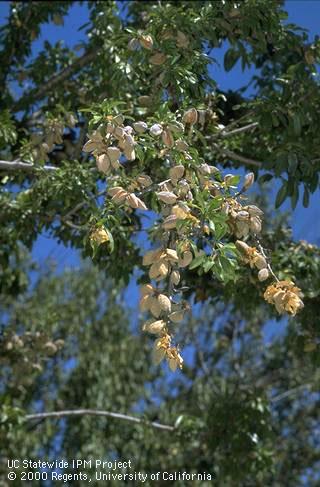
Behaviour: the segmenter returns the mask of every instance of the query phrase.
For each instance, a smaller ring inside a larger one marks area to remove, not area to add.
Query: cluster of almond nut
[[[164,64],[168,56],[163,52],[159,49],[154,49],[154,42],[153,37],[149,34],[144,33],[140,31],[137,35],[138,36],[131,39],[128,44],[128,48],[133,51],[138,49],[141,47],[147,50],[153,51],[153,52],[149,59],[150,63],[156,66]],[[189,47],[190,41],[187,35],[181,31],[174,32],[173,30],[166,29],[159,37],[159,41],[164,41],[171,40],[175,42],[178,49],[185,49]]]
[[[264,213],[257,206],[253,205],[242,206],[237,200],[233,199],[229,199],[224,206],[224,210],[227,214],[229,218],[228,221],[232,231],[237,238],[244,238],[248,236],[250,232],[254,234],[260,233],[262,228],[262,224],[261,217]]]
[[[95,157],[98,170],[106,174],[111,172],[120,168],[120,163],[119,159],[123,155],[127,160],[131,161],[135,159],[135,149],[134,151],[135,141],[133,135],[133,128],[130,126],[123,126],[124,117],[120,114],[117,115],[108,117],[109,120],[104,130],[105,134],[103,135],[101,130],[98,129],[91,134],[89,141],[83,146],[83,151],[88,152],[93,152]]]
[[[171,370],[176,370],[177,367],[182,367],[183,361],[178,351],[178,347],[172,347],[171,342],[171,336],[170,327],[173,323],[177,323],[183,320],[185,309],[179,304],[174,302],[171,297],[166,294],[164,290],[162,291],[150,284],[147,284],[141,287],[141,294],[140,307],[141,311],[150,311],[153,317],[145,322],[143,326],[143,330],[160,337],[156,342],[154,348],[154,358],[157,364],[164,358],[167,359]],[[170,276],[171,282],[179,282],[180,277],[178,270],[173,270]]]
[[[242,256],[243,262],[249,264],[251,268],[256,268],[259,270],[258,274],[258,278],[260,281],[264,281],[270,277],[272,277],[276,280],[270,285],[269,285],[264,293],[264,299],[269,303],[274,305],[279,314],[288,313],[294,316],[298,311],[304,307],[302,299],[303,295],[300,290],[293,282],[284,280],[280,281],[273,272],[265,257],[263,249],[261,249],[263,253],[259,252],[255,247],[251,247],[244,242],[237,240],[236,245]]]
[[[63,133],[66,126],[70,127],[74,127],[77,121],[74,116],[70,113],[66,113],[63,118],[58,118],[46,119],[42,125],[41,131],[33,133],[31,136],[32,153],[35,160],[43,161],[47,161],[49,153],[53,151],[55,145],[59,145],[63,143]]]
[[[4,334],[3,339],[3,348],[4,352],[1,356],[0,362],[5,366],[12,353],[18,359],[14,361],[13,372],[21,374],[21,369],[23,368],[24,375],[25,380],[29,380],[29,374],[25,372],[42,371],[42,365],[44,361],[53,356],[63,347],[64,343],[63,339],[58,339],[54,340],[50,338],[45,334],[40,332],[27,332],[19,335],[14,333],[8,334]]]
[[[237,239],[236,244],[237,249],[241,252],[243,262],[250,265],[251,268],[256,268],[259,270],[258,275],[258,280],[262,281],[266,280],[269,276],[268,264],[264,256],[260,253],[259,253],[255,247],[251,247],[244,242]]]
[[[293,282],[289,281],[278,281],[270,285],[269,285],[264,294],[264,297],[267,302],[274,305],[280,314],[286,313],[286,312],[294,316],[300,310],[304,307],[302,299],[303,295],[301,291]]]
[[[136,143],[143,144],[145,140],[154,140],[159,158],[165,159],[165,164],[168,169],[168,178],[159,182],[153,181],[149,174],[141,173],[132,178],[123,174],[120,187],[117,173],[110,177],[108,193],[114,203],[131,209],[148,210],[147,206],[141,198],[146,192],[153,191],[161,207],[161,221],[157,231],[161,246],[146,253],[143,258],[143,265],[149,267],[149,277],[151,282],[141,287],[140,311],[150,313],[152,317],[144,323],[143,330],[157,336],[153,356],[157,364],[164,358],[168,361],[171,371],[182,367],[183,361],[178,348],[172,344],[175,324],[181,322],[191,306],[179,296],[183,289],[176,288],[180,282],[180,270],[190,265],[194,259],[205,253],[203,249],[198,251],[192,239],[210,235],[209,221],[202,215],[207,213],[198,207],[196,198],[199,190],[204,192],[209,203],[216,197],[215,211],[225,214],[230,230],[237,238],[246,238],[251,234],[255,235],[261,231],[261,217],[263,213],[257,206],[241,204],[242,193],[252,185],[254,180],[253,173],[247,174],[242,189],[233,196],[229,193],[235,176],[227,175],[222,179],[219,169],[202,161],[197,163],[189,146],[183,137],[198,122],[198,111],[192,107],[182,115],[181,121],[175,121],[154,123],[149,127],[145,121],[138,121],[130,125],[124,125],[124,118],[121,114],[106,117],[108,121],[106,127],[100,127],[90,135],[90,140],[84,145],[84,151],[92,152],[96,159],[98,169],[105,174],[110,174],[121,167],[120,157],[130,161],[134,160],[136,156],[135,147]],[[245,241],[237,240],[236,245],[242,256],[243,261],[258,269],[258,278],[262,281],[274,275],[263,251],[249,246]],[[287,303],[288,291],[281,289],[281,293],[266,292],[265,300],[276,303],[273,298],[275,294],[279,310],[279,295],[284,303],[282,308],[292,314],[292,309],[300,309],[301,305],[292,298],[296,288],[290,288],[289,304]],[[109,235],[100,229],[95,229],[90,237],[97,242],[108,241]],[[140,43],[150,42],[149,38],[139,38]]]
[[[178,348],[171,345],[172,338],[171,328],[173,324],[181,322],[188,307],[187,302],[176,302],[174,297],[175,293],[175,286],[179,284],[180,280],[179,265],[180,261],[176,250],[168,248],[160,248],[147,252],[143,258],[143,265],[149,266],[149,275],[150,279],[161,284],[165,279],[167,284],[161,288],[156,287],[150,283],[142,286],[141,292],[140,308],[142,312],[149,311],[153,317],[145,322],[143,326],[143,330],[160,337],[155,344],[155,352],[154,357],[157,363],[166,358],[172,371],[178,367],[182,367],[183,360],[178,352]]]

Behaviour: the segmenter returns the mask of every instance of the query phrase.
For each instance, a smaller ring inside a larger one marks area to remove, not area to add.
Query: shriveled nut
[[[150,310],[151,306],[152,303],[154,298],[149,294],[147,294],[142,297],[139,303],[140,309],[143,312]]]
[[[110,170],[111,166],[109,156],[108,158],[107,154],[102,154],[98,156],[96,160],[96,164],[99,171],[105,174],[107,174]]]
[[[246,211],[239,211],[236,216],[237,219],[241,221],[247,221],[249,218],[249,213]]]
[[[58,347],[52,342],[47,342],[44,346],[44,347],[50,355],[53,354],[54,354],[58,351]]]
[[[133,38],[128,42],[128,48],[130,51],[134,51],[138,49],[140,44],[138,40],[139,39]]]
[[[245,207],[246,209],[249,213],[251,217],[256,216],[262,216],[264,214],[262,210],[256,206],[254,205],[249,205]]]
[[[143,331],[146,331],[153,334],[161,334],[163,331],[166,325],[165,321],[161,320],[160,320],[149,323],[148,322],[143,325]]]
[[[189,45],[189,40],[188,38],[183,32],[179,31],[177,33],[177,47],[180,48],[187,48]]]
[[[169,261],[175,263],[178,261],[178,256],[176,250],[172,249],[166,249],[166,256]]]
[[[130,207],[131,207],[134,209],[138,209],[147,210],[147,208],[146,206],[141,199],[137,197],[134,193],[130,193],[127,197],[126,200]]]
[[[210,173],[210,168],[208,164],[204,163],[199,166],[199,170],[201,174],[208,175],[210,175],[211,171]]]
[[[149,58],[150,63],[154,65],[161,65],[166,62],[167,57],[164,53],[160,52],[157,52]]]
[[[265,281],[269,276],[269,272],[267,268],[264,268],[259,271],[258,276],[259,281]]]
[[[154,263],[159,260],[160,257],[163,252],[163,248],[159,248],[155,250],[151,250],[147,252],[146,253],[143,257],[143,264],[144,266],[148,266]]]
[[[142,47],[143,47],[150,50],[151,49],[153,48],[153,40],[151,36],[152,35],[141,35],[139,39],[139,41]]]
[[[113,123],[118,126],[122,125],[124,121],[124,116],[122,114],[118,114],[112,118],[112,123]]]
[[[172,132],[176,133],[180,133],[184,131],[184,125],[180,122],[176,121],[174,122],[168,123],[168,127]]]
[[[162,138],[162,142],[168,147],[173,147],[174,143],[174,139],[170,130],[166,129],[162,132],[161,136]]]
[[[110,161],[111,164],[118,160],[119,159],[121,155],[121,150],[120,152],[119,148],[115,147],[111,146],[113,147],[108,147],[107,152],[107,156],[109,157]]]
[[[149,271],[149,275],[150,279],[154,279],[158,281],[165,279],[169,272],[169,266],[168,262],[162,260],[160,261],[152,264]]]
[[[135,151],[133,148],[129,147],[125,147],[124,150],[124,154],[127,159],[127,160],[131,161],[135,160],[136,156]]]
[[[163,131],[163,129],[161,125],[159,124],[153,124],[150,129],[150,133],[154,136],[160,136]]]
[[[255,266],[259,269],[263,269],[267,268],[267,263],[265,259],[262,255],[258,254],[257,254],[255,258]]]
[[[196,109],[195,108],[191,108],[185,112],[182,119],[185,124],[189,124],[192,125],[196,123],[198,119],[198,113]]]
[[[152,298],[151,304],[150,306],[150,310],[154,317],[158,318],[160,316],[162,309],[160,304],[157,298]]]
[[[176,201],[177,200],[177,196],[172,192],[166,191],[162,191],[157,193],[156,194],[158,198],[158,199],[167,204],[174,204]]]
[[[135,122],[133,125],[134,130],[138,133],[142,133],[145,132],[148,128],[147,124],[144,122],[142,121],[138,121],[140,122]]]
[[[125,131],[123,127],[118,126],[114,128],[114,133],[113,131],[114,136],[122,142],[125,135]]]
[[[179,271],[176,270],[172,272],[170,276],[170,282],[174,285],[178,285],[180,281],[180,275]]]
[[[171,311],[171,302],[169,298],[165,295],[163,294],[159,294],[158,299],[158,303],[159,305],[161,310],[167,313],[170,313]]]
[[[117,204],[119,204],[125,200],[128,195],[127,191],[123,190],[125,189],[121,187],[113,187],[108,190],[108,193],[111,197],[112,195],[112,201],[116,203]]]
[[[253,184],[254,182],[254,174],[255,173],[251,172],[245,175],[244,183],[242,188],[242,192],[244,192],[248,190]]]
[[[163,221],[162,228],[165,228],[163,229],[168,230],[172,229],[176,227],[177,220],[177,216],[175,215],[170,215]]]
[[[255,216],[250,219],[250,230],[254,232],[255,233],[260,233],[262,228],[261,221],[259,217],[258,217]]]
[[[191,251],[185,251],[181,257],[179,257],[178,263],[179,267],[183,267],[182,268],[186,267],[191,263],[193,259],[193,255]]]
[[[146,285],[142,285],[140,289],[140,293],[142,297],[148,295],[152,294],[154,290],[153,286],[150,284],[144,284]]]
[[[178,139],[177,141],[176,139],[175,145],[178,150],[182,151],[186,151],[189,147],[189,145],[184,141],[180,139]]]
[[[190,214],[190,210],[186,203],[179,201],[178,204],[172,207],[172,214],[174,214],[180,219],[184,219]]]
[[[153,184],[153,182],[150,176],[142,174],[141,175],[137,177],[137,181],[141,186],[145,188],[148,187]]]
[[[250,247],[244,242],[240,240],[237,240],[235,243],[236,246],[239,251],[244,253],[245,254],[247,253]]]
[[[179,165],[172,167],[169,171],[169,175],[171,179],[176,180],[178,180],[182,178],[184,174],[185,169],[183,165]]]

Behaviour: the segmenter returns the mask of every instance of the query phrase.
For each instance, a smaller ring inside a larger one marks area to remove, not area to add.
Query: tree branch
[[[303,384],[296,387],[288,390],[275,396],[271,398],[271,402],[274,403],[280,401],[285,398],[294,395],[300,391],[300,390],[307,389],[309,390],[311,388],[312,384],[306,383],[308,384]]]
[[[225,138],[242,133],[251,130],[255,129],[259,124],[258,122],[254,122],[252,123],[242,127],[240,127],[230,131],[226,131],[227,128],[228,130],[228,126],[223,129],[212,137],[210,137],[214,139],[220,137]]]
[[[57,167],[53,166],[46,165],[42,166],[37,166],[31,163],[29,163],[22,161],[17,160],[13,161],[8,161],[0,160],[0,170],[12,170],[33,171],[40,170],[53,171],[58,169]]]
[[[69,220],[65,220],[61,218],[61,222],[66,225],[73,229],[80,231],[87,231],[89,227],[86,225],[77,225],[72,222]]]
[[[23,161],[17,160],[12,161],[8,161],[0,160],[0,171],[3,170],[7,170],[11,171],[18,170],[29,172],[38,171],[36,170],[54,171],[59,170],[59,167],[55,166],[46,165],[40,166],[42,165],[37,165]],[[93,172],[98,171],[96,167],[93,166],[88,168],[88,170]]]
[[[96,58],[98,51],[88,51],[78,58],[69,66],[65,68],[42,85],[39,89],[31,91],[23,95],[13,106],[13,110],[18,111],[25,107],[26,102],[30,103],[45,97],[47,93],[51,91],[55,86],[61,83],[71,75],[75,71],[81,68]]]
[[[219,147],[217,144],[213,144],[213,147],[228,157],[232,159],[237,160],[246,164],[251,165],[258,167],[262,167],[263,163],[259,161],[243,156],[227,149]]]
[[[77,410],[66,410],[53,412],[30,414],[25,416],[25,420],[34,420],[52,418],[60,418],[68,416],[82,416],[86,415],[97,416],[110,417],[148,426],[159,429],[170,431],[174,431],[176,427],[172,426],[166,425],[156,422],[153,422],[132,416],[126,415],[124,414],[98,410],[88,409],[81,409]]]

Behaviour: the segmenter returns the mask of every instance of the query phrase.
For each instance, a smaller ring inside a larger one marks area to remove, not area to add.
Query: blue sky
[[[88,10],[85,2],[81,5],[76,2],[64,19],[64,26],[57,26],[52,24],[43,26],[40,38],[35,41],[33,47],[33,57],[42,49],[45,40],[54,43],[61,40],[68,46],[73,47],[86,38],[84,30],[78,31],[78,28],[88,20]],[[292,215],[290,221],[295,239],[305,239],[312,243],[320,245],[320,225],[315,224],[319,219],[319,191],[311,196],[309,209],[304,209],[300,201]],[[49,258],[56,261],[60,270],[66,267],[79,266],[79,258],[77,252],[58,243],[46,235],[40,237],[33,248],[33,257],[40,263],[44,263]],[[320,7],[320,1],[314,0],[288,0],[285,5],[289,15],[288,22],[292,22],[309,29],[311,40],[319,31]],[[252,75],[252,71],[242,72],[241,67],[237,64],[231,72],[227,73],[222,70],[225,47],[213,53],[221,66],[214,64],[211,69],[212,75],[217,82],[219,87],[224,90],[233,89],[246,84]],[[4,22],[9,10],[9,2],[0,2],[0,24]],[[282,204],[281,211],[290,210],[290,201]],[[137,296],[135,292],[131,299]]]

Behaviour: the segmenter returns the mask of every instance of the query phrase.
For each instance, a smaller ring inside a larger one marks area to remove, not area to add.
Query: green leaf
[[[287,196],[288,186],[287,180],[286,182],[284,179],[282,187],[279,190],[276,197],[275,204],[275,208],[278,208],[283,203]]]
[[[269,173],[265,174],[259,177],[259,183],[264,183],[270,181],[272,178],[273,180],[273,175]]]
[[[210,229],[214,234],[215,231],[215,224],[211,219],[208,223],[208,225]]]
[[[296,171],[299,163],[297,155],[294,153],[289,153],[288,158],[288,171],[290,174],[294,174]]]
[[[212,268],[214,265],[214,261],[212,260],[208,260],[204,263],[203,268],[205,273],[209,272]]]
[[[191,263],[188,267],[191,270],[196,268],[200,266],[206,258],[206,255],[200,255],[202,256],[197,256]]]
[[[303,201],[303,205],[306,209],[309,205],[310,195],[309,191],[307,187],[304,188]]]
[[[301,134],[301,123],[300,118],[298,114],[294,114],[293,119],[293,123],[294,133],[296,136],[300,136]]]
[[[104,227],[105,230],[108,235],[109,239],[109,242],[108,243],[110,248],[110,252],[111,254],[114,250],[114,239],[112,234],[108,228]]]
[[[215,229],[215,235],[214,235],[217,240],[220,240],[227,232],[227,230],[228,228],[226,224],[217,223]]]
[[[224,57],[224,68],[226,71],[230,71],[236,63],[238,60],[240,55],[239,52],[232,48],[230,48],[226,53]]]
[[[232,177],[228,180],[228,186],[237,186],[241,178],[241,176],[240,175],[236,175]]]

